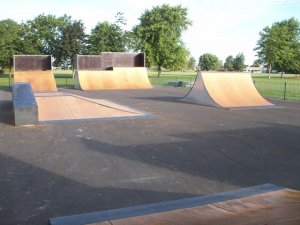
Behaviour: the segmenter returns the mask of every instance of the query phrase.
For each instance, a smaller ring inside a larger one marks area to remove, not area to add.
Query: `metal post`
[[[9,75],[9,85],[8,85],[10,88],[11,84],[11,72]]]
[[[286,92],[287,86],[287,82],[285,82],[284,87],[284,100],[286,100]]]

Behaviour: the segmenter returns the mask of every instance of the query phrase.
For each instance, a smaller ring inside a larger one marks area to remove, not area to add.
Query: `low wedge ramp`
[[[57,91],[56,83],[55,80],[54,75],[52,71],[15,71],[14,74],[14,81],[17,82],[29,82],[31,85],[34,92],[52,92]]]
[[[221,73],[201,72],[199,71],[195,82],[193,87],[189,93],[183,98],[181,100],[188,102],[193,103],[209,106],[217,107],[234,109],[249,108],[274,108],[274,105],[262,97],[256,89],[251,77],[250,73]]]
[[[85,70],[85,71],[80,70],[76,71],[75,78],[77,82],[76,88],[80,88],[82,90],[90,90],[113,89],[148,89],[152,87],[148,78],[147,72],[146,68],[142,67],[114,67],[113,70],[89,71]]]

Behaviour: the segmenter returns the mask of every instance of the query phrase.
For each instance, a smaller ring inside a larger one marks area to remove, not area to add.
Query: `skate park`
[[[185,102],[181,98],[189,95],[190,89],[161,87],[155,87],[146,89],[124,89],[84,91],[75,89],[59,89],[55,96],[64,95],[111,102],[144,113],[154,115],[153,117],[129,118],[125,117],[107,120],[84,120],[75,122],[41,123],[35,126],[12,126],[11,97],[10,90],[1,90],[1,194],[1,202],[5,203],[0,212],[5,219],[4,224],[49,224],[49,217],[52,224],[68,224],[70,220],[60,220],[61,216],[84,215],[75,217],[82,224],[141,224],[151,224],[140,217],[150,214],[150,221],[156,221],[150,213],[155,213],[166,224],[177,224],[169,218],[194,224],[183,216],[175,217],[166,213],[176,211],[175,215],[192,215],[200,211],[195,207],[216,207],[227,212],[225,217],[220,216],[219,224],[236,224],[228,212],[222,201],[243,197],[252,207],[251,198],[259,205],[258,195],[274,196],[275,208],[279,210],[269,222],[291,224],[291,216],[299,220],[299,192],[295,191],[300,189],[299,172],[299,120],[300,102],[267,99],[278,108],[231,110]],[[231,198],[223,198],[213,196],[217,201],[195,204],[184,202],[192,212],[183,212],[181,199],[196,199],[201,202],[205,196],[223,193]],[[256,218],[267,217],[261,209],[268,208],[263,202],[268,201],[264,196],[258,209],[262,214]],[[129,207],[134,207],[124,212],[117,211],[123,218],[114,218],[114,212],[106,210],[120,210]],[[247,191],[240,195],[234,191],[253,187],[257,187]],[[101,221],[91,221],[89,216],[103,217]],[[290,217],[285,217],[287,212],[279,211],[283,208],[289,208]],[[134,221],[129,218],[133,216],[140,220]],[[138,212],[142,204],[144,211]],[[125,218],[129,221],[116,221]],[[131,209],[137,213],[130,213]]]

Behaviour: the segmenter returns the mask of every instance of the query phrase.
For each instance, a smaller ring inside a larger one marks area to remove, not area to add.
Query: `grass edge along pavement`
[[[271,74],[271,78],[269,80],[269,74],[253,74],[252,76],[256,87],[262,96],[276,99],[293,100],[300,100],[300,76],[293,74],[285,74],[283,79],[280,78],[280,74]],[[157,77],[157,71],[148,71],[148,76],[150,81],[152,85],[165,86],[184,87],[191,88],[193,84],[196,77],[196,72],[192,71],[181,72],[181,71],[162,72],[161,76]],[[54,72],[56,83],[58,87],[62,87],[73,88],[75,83],[73,77],[71,70],[59,70]],[[6,88],[11,87],[11,83],[13,82],[13,78],[6,74],[0,76],[0,88]]]

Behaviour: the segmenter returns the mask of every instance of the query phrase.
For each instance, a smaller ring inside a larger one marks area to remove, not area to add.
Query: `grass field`
[[[277,99],[294,100],[300,100],[300,75],[290,74],[285,74],[283,79],[280,78],[280,74],[272,74],[269,80],[269,74],[253,74],[253,80],[257,89],[263,96]],[[179,71],[163,72],[159,78],[156,71],[148,71],[149,79],[152,85],[182,87],[180,86],[192,87],[194,81],[196,77],[196,72],[192,71],[183,72]],[[56,82],[58,87],[63,87],[74,88],[74,81],[72,77],[72,71],[64,70],[54,71]],[[13,81],[13,78],[10,78],[9,75],[0,75],[0,88],[6,88],[10,86]]]

